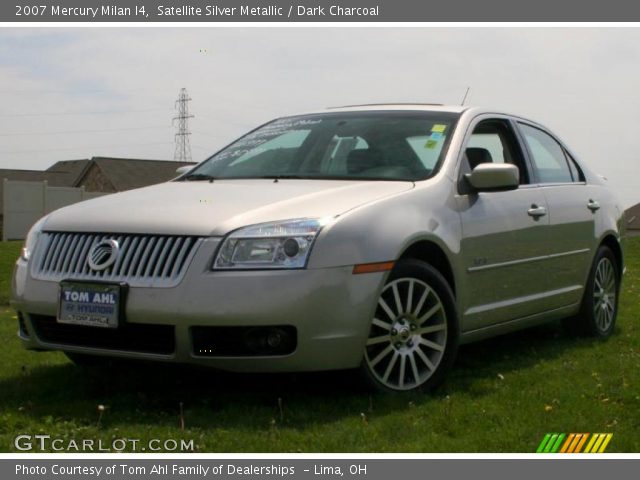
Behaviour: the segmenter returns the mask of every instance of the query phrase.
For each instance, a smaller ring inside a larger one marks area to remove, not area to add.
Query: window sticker
[[[432,132],[443,133],[446,129],[446,125],[440,124],[434,124],[431,130]]]
[[[430,149],[434,149],[437,147],[438,143],[438,140],[428,139],[425,145],[425,148]]]
[[[431,133],[430,138],[430,139],[435,140],[437,141],[442,139],[444,135],[440,132],[435,132],[435,131]]]

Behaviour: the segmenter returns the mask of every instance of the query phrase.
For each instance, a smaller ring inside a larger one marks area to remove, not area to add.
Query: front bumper
[[[172,327],[172,340],[175,344],[172,352],[150,353],[136,347],[136,341],[126,341],[126,348],[100,348],[66,344],[63,340],[53,342],[44,340],[36,327],[36,320],[46,317],[53,321],[57,313],[59,289],[57,282],[34,279],[30,274],[28,264],[20,259],[16,265],[12,287],[12,305],[21,315],[23,327],[20,337],[26,348],[40,350],[55,350],[130,358],[206,365],[224,370],[262,372],[331,370],[357,367],[360,363],[379,292],[387,273],[352,275],[353,266],[285,271],[211,271],[209,267],[219,241],[213,238],[204,241],[194,256],[183,279],[177,286],[169,288],[133,287],[129,289],[124,310],[127,324],[144,333],[146,327],[155,325]],[[294,352],[286,355],[218,357],[198,354],[194,348],[192,326],[251,327],[289,324],[296,328],[297,344]],[[101,330],[94,327],[82,327],[90,330],[82,333],[101,335]]]

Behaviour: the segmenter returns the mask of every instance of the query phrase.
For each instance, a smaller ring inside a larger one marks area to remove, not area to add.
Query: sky
[[[182,87],[188,90],[190,101],[193,161],[200,161],[253,127],[279,116],[317,110],[331,106],[365,103],[410,102],[460,104],[467,87],[471,88],[466,104],[494,108],[536,120],[556,132],[591,169],[607,177],[626,207],[640,202],[640,116],[640,28],[497,28],[493,27],[421,28],[282,28],[1,28],[0,38],[0,168],[43,169],[60,160],[106,156],[173,160],[175,102]]]

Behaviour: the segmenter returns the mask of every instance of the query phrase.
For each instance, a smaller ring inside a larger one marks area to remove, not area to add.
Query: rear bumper
[[[57,282],[37,280],[30,276],[27,263],[21,260],[17,263],[13,282],[12,305],[21,315],[24,329],[19,336],[28,349],[53,350],[172,362],[199,364],[232,371],[274,372],[279,371],[307,371],[352,368],[360,364],[378,293],[382,287],[386,273],[352,275],[352,266],[331,268],[283,271],[210,271],[208,267],[215,248],[215,242],[205,241],[195,256],[185,276],[177,286],[170,288],[149,288],[133,287],[129,289],[124,310],[126,324],[132,327],[131,331],[122,330],[119,342],[96,347],[83,345],[75,338],[72,345],[61,336],[47,335],[39,324],[44,319],[55,329],[59,286]],[[293,352],[286,355],[217,356],[213,354],[202,355],[194,350],[193,327],[255,327],[285,325],[296,327],[297,343]],[[163,342],[172,342],[174,348],[149,351],[144,341],[134,342],[135,334],[148,343],[162,329]],[[99,328],[83,326],[82,335],[99,335],[106,333]]]

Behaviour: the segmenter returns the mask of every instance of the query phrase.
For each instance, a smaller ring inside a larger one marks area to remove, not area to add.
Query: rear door
[[[549,211],[549,226],[546,240],[550,248],[549,259],[544,263],[547,274],[545,283],[549,294],[547,309],[553,309],[579,302],[596,242],[595,222],[599,212],[599,200],[597,196],[597,189],[586,184],[584,177],[578,165],[558,140],[540,126],[519,121],[518,128],[529,155],[534,177],[546,199]]]
[[[458,289],[463,318],[462,331],[470,331],[537,313],[544,309],[544,293],[546,289],[546,272],[540,267],[549,250],[547,239],[549,221],[547,202],[541,188],[531,181],[531,173],[511,119],[503,116],[482,116],[475,121],[467,135],[458,173],[458,193],[456,199],[461,218],[463,237],[461,244],[461,255],[464,271],[462,288]],[[520,172],[520,186],[515,190],[496,192],[477,192],[472,190],[463,176],[482,162],[505,162],[515,164]]]

